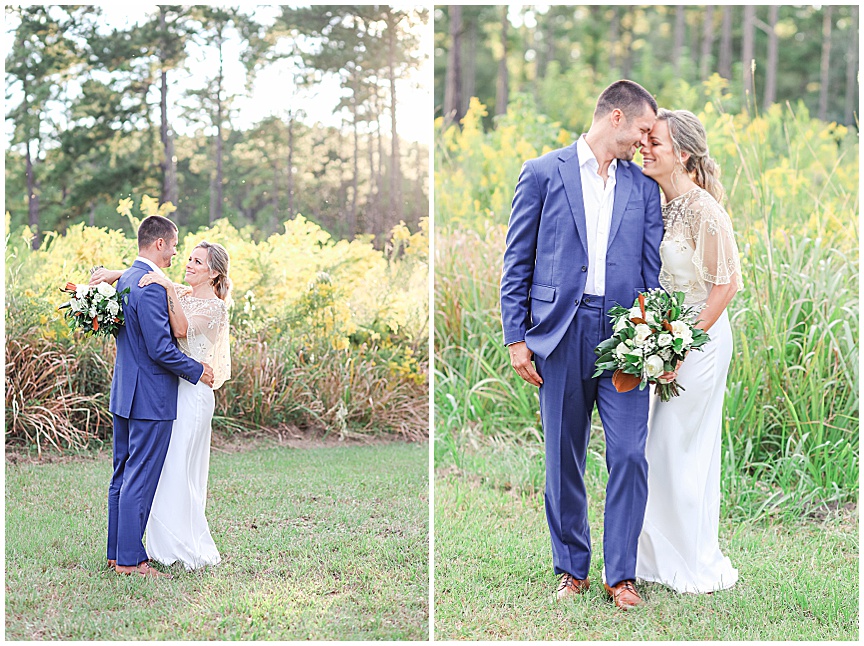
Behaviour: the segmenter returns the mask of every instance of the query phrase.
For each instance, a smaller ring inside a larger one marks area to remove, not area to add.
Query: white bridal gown
[[[648,496],[643,529],[639,539],[636,572],[637,579],[662,583],[680,593],[705,593],[732,587],[737,582],[738,572],[721,552],[718,541],[720,498],[721,431],[726,377],[733,349],[732,331],[725,311],[708,331],[711,339],[700,351],[692,351],[681,365],[677,380],[686,390],[668,402],[661,402],[657,394],[651,397],[646,453],[648,464]],[[695,188],[663,206],[665,233],[660,249],[662,263],[660,283],[667,292],[684,291],[686,305],[704,305],[713,284],[726,284],[733,280],[742,288],[739,259],[729,216],[706,190]]]
[[[160,477],[146,529],[146,551],[151,558],[168,566],[178,560],[189,570],[219,563],[221,559],[210,533],[205,514],[210,451],[211,423],[214,410],[214,390],[230,377],[230,363],[227,307],[221,299],[202,299],[182,295],[180,302],[189,324],[187,338],[177,339],[180,349],[195,360],[207,363],[213,367],[215,379],[213,389],[200,382],[195,385],[179,378],[177,413],[164,465]]]

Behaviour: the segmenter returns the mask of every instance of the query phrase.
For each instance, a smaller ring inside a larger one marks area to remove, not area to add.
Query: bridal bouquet
[[[77,285],[69,282],[60,290],[71,295],[68,302],[60,305],[58,309],[66,309],[65,315],[72,330],[79,329],[83,330],[85,334],[112,336],[116,337],[124,323],[123,303],[128,302],[129,287],[119,292],[109,283],[103,282],[97,285]]]
[[[618,392],[627,392],[638,385],[641,391],[648,383],[656,384],[656,392],[665,403],[685,389],[674,381],[660,381],[660,375],[673,370],[690,350],[699,349],[711,339],[705,331],[695,327],[698,309],[683,306],[684,292],[677,292],[672,295],[658,288],[638,295],[630,309],[617,305],[611,308],[608,313],[612,321],[613,335],[598,345],[594,352],[598,355],[594,377],[601,375],[604,370],[614,370],[613,382]]]

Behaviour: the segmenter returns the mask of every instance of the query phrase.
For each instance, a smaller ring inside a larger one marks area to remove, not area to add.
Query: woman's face
[[[207,265],[207,250],[197,246],[192,252],[186,266],[185,280],[190,286],[194,287],[203,283],[211,280],[216,277],[217,272],[210,270]]]
[[[656,181],[661,182],[671,176],[676,164],[676,157],[668,127],[667,121],[657,119],[648,137],[647,144],[642,148],[643,164],[643,173]]]

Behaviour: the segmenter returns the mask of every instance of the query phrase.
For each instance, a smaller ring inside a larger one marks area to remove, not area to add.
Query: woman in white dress
[[[186,266],[185,279],[189,287],[173,283],[163,275],[151,272],[142,277],[139,286],[157,282],[167,290],[171,329],[181,350],[195,360],[208,363],[214,370],[213,389],[202,383],[192,384],[180,378],[178,388],[177,417],[173,424],[171,438],[146,528],[146,550],[149,557],[167,566],[179,560],[188,571],[219,563],[221,559],[211,535],[205,514],[212,420],[214,409],[214,393],[230,376],[230,360],[228,310],[231,283],[228,277],[229,257],[223,246],[203,241],[194,248]],[[98,279],[114,282],[122,272],[102,269]]]
[[[664,193],[663,215],[665,232],[660,248],[662,263],[659,283],[669,292],[684,291],[686,304],[702,307],[697,326],[707,331],[712,339],[701,351],[691,352],[667,378],[675,377],[686,390],[668,402],[661,402],[658,395],[652,396],[646,452],[648,464],[648,497],[643,528],[639,539],[636,572],[637,579],[661,583],[681,593],[709,593],[734,586],[739,574],[719,548],[721,430],[726,377],[733,350],[732,334],[726,308],[736,292],[743,287],[739,259],[730,218],[722,206],[723,192],[716,163],[709,156],[705,129],[694,114],[683,110],[660,110],[647,145],[643,148],[644,174],[656,180]]]

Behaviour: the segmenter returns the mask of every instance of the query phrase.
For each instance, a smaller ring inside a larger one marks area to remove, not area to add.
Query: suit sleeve
[[[659,276],[661,265],[661,260],[659,249],[664,233],[664,228],[661,209],[659,185],[652,180],[646,180],[645,196],[645,223],[643,243],[643,279],[646,289],[659,288]]]
[[[142,289],[138,304],[139,321],[147,352],[152,360],[170,372],[185,379],[193,384],[197,384],[204,371],[203,365],[181,352],[174,343],[170,330],[167,301],[164,288],[154,283]]]
[[[534,273],[539,225],[543,202],[540,185],[529,160],[523,165],[515,190],[506,240],[500,291],[504,344],[508,345],[525,339],[525,335],[530,323],[529,295]]]

